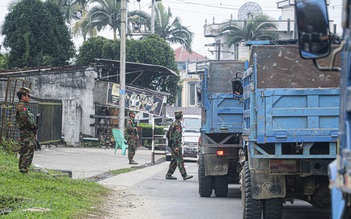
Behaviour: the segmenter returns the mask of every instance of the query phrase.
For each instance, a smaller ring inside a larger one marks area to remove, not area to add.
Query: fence
[[[33,97],[30,103],[28,103],[28,107],[33,114],[34,115],[40,114],[38,119],[38,123],[39,127],[37,135],[38,139],[41,144],[47,144],[59,142],[62,140],[62,100],[41,99]],[[0,113],[1,122],[0,133],[0,141],[5,140],[18,140],[19,136],[19,130],[18,130],[15,118],[16,112],[16,106],[18,103],[18,99],[16,95],[16,91],[22,86],[30,87],[31,84],[27,81],[20,79],[13,79],[9,78],[7,82],[7,87],[6,91],[5,98],[1,100]]]

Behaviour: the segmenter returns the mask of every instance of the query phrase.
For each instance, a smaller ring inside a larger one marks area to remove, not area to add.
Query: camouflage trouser
[[[180,146],[178,152],[177,150],[176,152],[174,147],[171,147],[171,151],[172,157],[169,167],[169,169],[167,173],[168,176],[170,176],[174,173],[177,165],[182,177],[186,176],[187,174],[184,165],[184,161],[182,153],[182,150]]]
[[[19,168],[20,172],[25,173],[27,173],[30,166],[32,162],[34,154],[35,146],[35,140],[31,138],[23,138],[25,139],[20,139],[19,143],[21,147],[19,153],[20,157],[19,158]]]
[[[134,158],[135,152],[137,147],[136,140],[136,136],[129,136],[127,140],[128,148],[128,159],[131,160]]]

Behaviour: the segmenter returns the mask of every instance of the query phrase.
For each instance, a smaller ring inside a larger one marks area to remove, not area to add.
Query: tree
[[[15,5],[6,16],[4,24],[2,28],[2,35],[4,35],[4,45],[6,48],[10,48],[9,59],[9,67],[26,67],[52,65],[56,66],[67,64],[69,59],[73,57],[74,53],[74,46],[67,27],[64,21],[59,7],[51,2],[46,2],[44,3],[39,0],[22,0]]]
[[[158,2],[155,9],[155,33],[159,35],[159,36],[167,41],[172,44],[176,44],[178,43],[183,46],[185,47],[188,52],[192,52],[191,46],[194,34],[185,26],[182,25],[180,17],[176,17],[172,22],[172,16],[171,9],[166,10],[162,3]]]
[[[142,40],[129,39],[126,43],[126,61],[160,65],[164,66],[176,72],[178,72],[173,50],[165,40],[154,34],[146,37]],[[77,59],[77,64],[82,65],[86,65],[90,63],[95,62],[94,58],[101,58],[119,60],[120,49],[118,41],[109,40],[102,37],[94,37],[89,39],[80,47]],[[126,84],[133,82],[134,85],[164,92],[172,93],[169,99],[169,104],[175,101],[179,88],[180,90],[179,83],[180,77],[177,75],[163,75],[156,72],[150,72],[143,74],[135,81],[133,77],[126,79]]]
[[[0,70],[3,70],[8,69],[8,54],[0,54]]]
[[[91,2],[96,4],[89,11],[88,16],[90,20],[89,28],[96,28],[98,32],[108,27],[112,28],[113,33],[113,38],[116,42],[117,38],[117,31],[120,35],[121,21],[121,3],[115,0],[92,0]],[[146,13],[140,13],[137,11],[128,12],[128,17],[132,17],[134,19],[128,19],[128,22],[134,22],[137,15],[145,24],[145,20],[150,17],[143,17],[147,15]]]
[[[80,9],[80,4],[75,0],[49,0],[49,1],[58,5],[63,13],[64,19],[68,24],[70,24],[72,20],[78,19],[78,15],[79,16],[77,13]]]
[[[115,56],[111,57],[112,56],[103,56],[103,49],[105,45],[109,42],[109,40],[103,37],[99,36],[97,37],[92,37],[85,41],[79,49],[79,53],[77,57],[76,64],[79,65],[87,65],[93,62],[95,62],[95,58],[97,58],[116,59],[117,50],[115,51],[114,52]],[[117,45],[119,43],[113,42]]]
[[[90,22],[91,20],[91,18],[89,14],[88,13],[88,5],[90,1],[88,0],[78,0],[75,2],[81,6],[77,12],[77,16],[78,18],[74,25],[72,29],[72,33],[76,36],[79,35],[83,36],[83,40],[85,43],[87,35],[93,36],[97,36],[97,32],[96,28],[92,27]]]
[[[279,37],[275,31],[277,28],[275,24],[269,22],[268,16],[264,15],[258,15],[258,16],[250,18],[246,21],[242,27],[237,25],[233,24],[232,20],[228,21],[221,29],[221,33],[228,35],[227,43],[229,47],[238,43],[243,40],[245,41],[252,40],[274,40]]]

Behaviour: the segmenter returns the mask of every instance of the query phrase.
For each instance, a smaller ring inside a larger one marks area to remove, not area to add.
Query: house
[[[198,107],[197,89],[200,83],[200,79],[199,75],[195,74],[188,74],[187,68],[187,64],[191,62],[196,62],[203,61],[207,59],[206,57],[193,51],[192,53],[187,52],[184,47],[180,47],[174,51],[175,55],[175,60],[178,66],[179,71],[181,79],[181,82],[183,86],[181,91],[178,96],[177,100],[174,105],[176,107]]]
[[[250,48],[246,45],[245,40],[239,43],[230,47],[228,47],[226,42],[228,37],[225,33],[221,33],[221,28],[230,21],[227,21],[220,23],[216,23],[214,19],[212,23],[205,23],[204,28],[204,37],[211,37],[214,39],[214,43],[207,45],[214,47],[212,48],[216,53],[216,60],[240,60],[244,61],[249,59],[250,53]],[[278,35],[278,39],[281,40],[296,39],[297,37],[295,29],[295,1],[291,0],[282,0],[277,2],[277,9],[281,9],[281,16],[277,19],[268,20],[270,22],[276,24],[277,28]],[[249,19],[245,16],[252,16],[258,11],[264,14],[269,14],[263,10],[261,12],[261,7],[257,3],[253,2],[247,2],[242,7],[245,13],[242,13],[245,17],[240,17],[240,8],[238,14],[238,19],[231,19],[230,22],[234,25],[241,26]],[[336,33],[336,26],[331,19],[329,22],[331,32]],[[331,0],[327,0],[326,2],[328,6]]]

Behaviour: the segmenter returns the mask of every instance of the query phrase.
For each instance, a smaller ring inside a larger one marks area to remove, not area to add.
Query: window
[[[197,96],[196,89],[196,83],[189,83],[189,106],[195,106],[196,104],[196,94]]]

